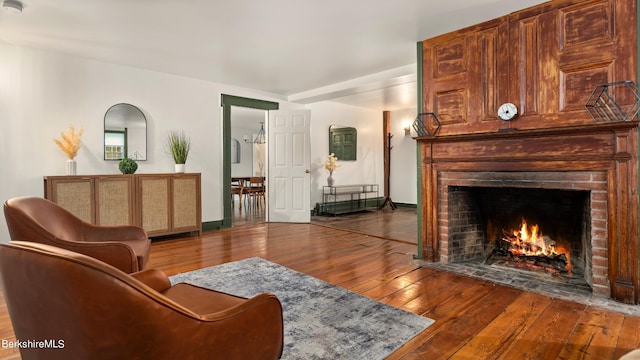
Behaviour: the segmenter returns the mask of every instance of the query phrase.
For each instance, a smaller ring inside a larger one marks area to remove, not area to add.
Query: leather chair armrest
[[[226,337],[226,333],[217,336],[224,336],[223,341],[228,348],[229,354],[228,358],[236,358],[249,359],[259,353],[261,359],[280,359],[283,351],[284,329],[281,303],[275,295],[264,293],[247,300],[244,304],[240,304],[214,314],[201,315],[202,326],[213,329],[218,327],[220,323],[225,323],[229,326],[228,334],[236,333],[243,334],[243,337],[234,336]],[[205,339],[199,339],[200,343]]]
[[[184,283],[175,285],[163,293],[172,304],[173,309],[182,313],[185,317],[185,321],[192,323],[186,329],[197,324],[198,332],[190,332],[188,339],[180,338],[181,346],[186,346],[194,352],[196,358],[205,358],[211,356],[210,347],[221,351],[217,355],[221,358],[248,359],[280,359],[283,349],[284,329],[281,303],[275,295],[267,293],[260,294],[248,299],[219,292]],[[209,348],[202,345],[206,343]]]
[[[156,269],[147,269],[141,271],[130,274],[133,277],[139,281],[159,292],[162,292],[166,290],[171,287],[171,283],[169,279],[163,271]]]
[[[262,293],[248,299],[244,302],[224,310],[213,313],[205,314],[200,314],[202,321],[218,321],[222,319],[225,319],[240,315],[256,309],[264,309],[260,311],[271,310],[273,314],[277,314],[277,317],[281,317],[282,310],[281,303],[275,295],[268,293]]]
[[[117,268],[126,273],[131,273],[139,271],[137,257],[130,246],[125,243],[119,242],[89,242],[65,241],[58,246],[68,250],[83,254],[99,260]]]

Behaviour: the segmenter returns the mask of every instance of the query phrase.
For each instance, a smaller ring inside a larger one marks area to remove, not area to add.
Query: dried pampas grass
[[[328,157],[327,161],[325,162],[324,167],[327,170],[332,174],[337,168],[341,166],[338,162],[338,159],[333,152]]]
[[[81,126],[76,134],[73,124],[72,126],[71,124],[68,129],[61,133],[61,139],[54,139],[54,141],[62,150],[67,155],[69,159],[73,159],[77,154],[77,152],[81,146],[80,142],[80,138],[83,132],[83,128]]]

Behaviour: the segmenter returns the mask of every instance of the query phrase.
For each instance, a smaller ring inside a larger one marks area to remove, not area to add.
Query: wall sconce
[[[401,123],[402,130],[404,130],[405,137],[406,136],[410,136],[411,134],[411,128],[413,119],[404,119]]]

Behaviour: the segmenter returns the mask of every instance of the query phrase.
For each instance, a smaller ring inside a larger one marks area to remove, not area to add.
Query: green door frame
[[[254,99],[222,94],[221,97],[221,105],[223,109],[223,189],[224,217],[222,223],[223,228],[232,227],[231,177],[231,106],[245,107],[263,110],[267,111],[279,109],[279,103],[275,102]]]
[[[417,177],[417,250],[416,259],[424,260],[423,249],[422,228],[423,224],[422,203],[422,153],[420,144],[416,141]],[[423,42],[417,42],[417,115],[423,112],[424,105],[423,100]]]

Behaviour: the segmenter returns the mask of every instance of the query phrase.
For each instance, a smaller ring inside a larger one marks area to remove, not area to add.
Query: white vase
[[[185,164],[175,164],[175,173],[184,173],[185,171]]]
[[[329,186],[333,186],[334,184],[334,179],[332,175],[332,171],[327,178],[327,185]]]
[[[65,174],[69,176],[75,176],[77,173],[77,165],[75,160],[73,159],[68,159],[66,162],[66,167]]]

